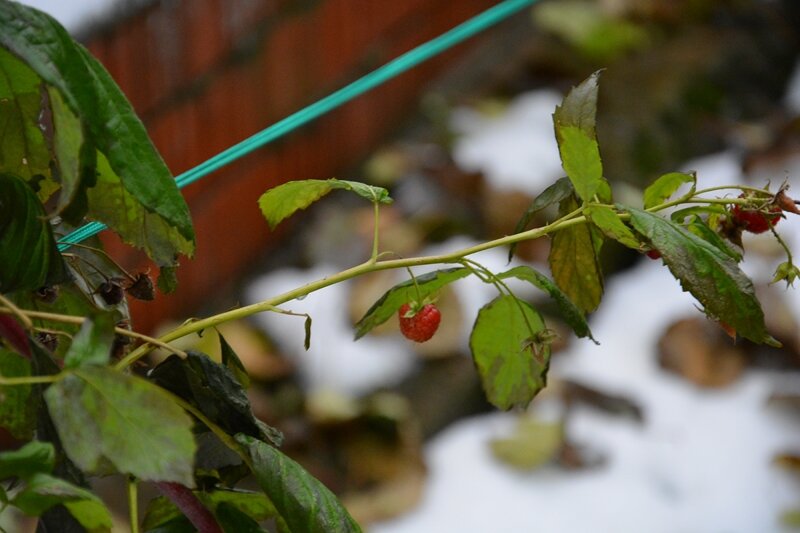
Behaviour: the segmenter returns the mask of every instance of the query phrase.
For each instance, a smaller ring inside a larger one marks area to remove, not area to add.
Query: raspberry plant
[[[281,305],[328,286],[375,271],[441,265],[441,269],[408,279],[385,293],[354,326],[356,340],[391,318],[410,319],[408,302],[427,303],[445,286],[471,275],[497,288],[498,296],[478,311],[470,338],[471,351],[488,399],[501,410],[525,406],[546,384],[553,335],[531,303],[517,297],[505,282],[512,278],[527,282],[551,297],[576,336],[593,340],[586,317],[602,302],[603,276],[597,254],[608,240],[660,259],[707,316],[734,334],[758,343],[779,344],[768,334],[752,282],[740,271],[742,230],[753,230],[753,220],[762,221],[787,252],[774,277],[790,283],[799,275],[790,251],[774,228],[780,216],[798,210],[784,190],[738,186],[699,188],[694,174],[668,173],[646,188],[642,206],[616,204],[604,174],[595,130],[598,72],[572,90],[552,116],[565,175],[541,193],[522,216],[514,234],[443,255],[401,258],[381,248],[378,221],[381,206],[392,202],[388,190],[357,182],[332,179],[293,181],[265,192],[257,202],[271,228],[337,188],[356,193],[374,205],[375,228],[372,253],[363,263],[258,303],[186,323],[157,339],[135,332],[127,312],[127,298],[152,299],[154,288],[148,273],[125,273],[95,240],[60,251],[57,238],[87,220],[102,221],[128,243],[145,251],[160,267],[159,290],[172,290],[178,255],[192,255],[195,238],[186,205],[132,108],[102,66],[47,15],[6,0],[0,2],[0,275],[0,425],[25,444],[16,450],[0,452],[0,512],[11,506],[39,517],[45,530],[102,532],[112,530],[111,513],[87,482],[94,475],[121,475],[128,481],[131,531],[170,531],[192,526],[202,532],[260,530],[257,522],[273,518],[279,531],[360,531],[357,523],[322,484],[280,451],[281,434],[254,417],[244,391],[250,380],[232,348],[221,337],[222,361],[171,346],[171,341],[259,312],[291,313]],[[524,265],[493,273],[469,257],[488,248],[508,247],[511,260],[517,242],[550,237],[549,275]],[[136,503],[138,482],[154,482],[164,496],[152,501],[141,519]],[[528,228],[536,213],[555,205],[558,214],[544,226]],[[173,354],[155,366],[144,357],[157,346]],[[237,481],[251,473],[261,492],[237,490]],[[310,341],[311,317],[306,317],[307,345]]]

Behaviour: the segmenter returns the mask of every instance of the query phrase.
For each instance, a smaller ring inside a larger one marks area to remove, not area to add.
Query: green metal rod
[[[216,155],[195,167],[177,176],[175,180],[178,187],[182,188],[239,159],[259,148],[289,133],[303,125],[335,109],[374,88],[494,25],[538,1],[539,0],[505,0],[443,34],[411,50],[346,86],[302,109]],[[91,222],[75,230],[60,240],[59,249],[63,251],[69,248],[71,244],[78,243],[106,229],[104,224],[97,222]]]

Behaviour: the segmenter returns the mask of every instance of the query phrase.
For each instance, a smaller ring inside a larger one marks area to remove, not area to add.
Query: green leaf
[[[219,339],[222,365],[228,368],[233,377],[239,382],[242,388],[246,390],[250,384],[250,378],[245,367],[233,349],[220,332],[217,331]]]
[[[695,215],[697,216],[704,215],[714,216],[725,215],[727,211],[726,211],[725,207],[717,204],[711,204],[707,205],[701,205],[689,207],[674,211],[670,216],[671,220],[676,223],[681,224],[689,217]]]
[[[208,509],[215,509],[220,505],[226,505],[234,508],[257,521],[263,521],[277,516],[277,512],[267,497],[263,493],[234,489],[229,490],[215,490],[210,492],[198,491],[193,492]],[[181,516],[181,511],[167,498],[162,496],[152,500],[149,504],[142,523],[142,530],[149,531],[164,525]]]
[[[496,276],[500,279],[516,278],[530,283],[550,296],[556,304],[563,318],[579,338],[587,337],[596,342],[592,335],[588,324],[582,312],[557,285],[546,276],[529,266],[518,266]]]
[[[252,463],[253,473],[258,484],[286,522],[290,531],[307,533],[350,532],[360,532],[361,529],[334,495],[319,481],[313,477],[300,465],[276,449],[247,435],[237,434],[236,439],[244,448]]]
[[[525,212],[518,222],[513,232],[514,234],[519,233],[527,229],[528,225],[535,214],[549,206],[560,202],[572,194],[574,189],[570,180],[566,177],[562,177],[552,184],[539,194]],[[509,252],[508,260],[511,261],[518,243],[512,243]]]
[[[559,229],[552,238],[551,247],[548,259],[554,281],[574,304],[584,313],[592,312],[599,305],[603,292],[603,279],[598,257],[599,246],[591,226],[587,224],[580,224]],[[562,215],[571,212],[578,206],[573,197],[561,202],[560,211]]]
[[[231,434],[242,433],[252,436],[268,439],[279,446],[283,436],[276,430],[259,421],[253,414],[247,394],[228,367],[215,362],[204,354],[189,351],[185,360],[173,354],[150,371],[147,376],[156,384],[189,402],[200,410],[205,416]]]
[[[51,473],[55,465],[55,451],[53,445],[47,442],[33,441],[16,450],[0,452],[0,480],[15,477],[26,479],[38,473]]]
[[[22,290],[34,290],[46,284],[58,283],[66,279],[66,268],[54,240],[52,230],[42,205],[33,190],[21,178],[5,173],[0,173],[0,253],[0,293],[6,293]]]
[[[677,172],[672,172],[663,175],[654,181],[651,185],[647,187],[644,193],[644,208],[648,209],[658,205],[669,199],[678,189],[682,185],[686,183],[692,183],[692,190],[694,190],[694,186],[696,182],[696,174],[688,174]]]
[[[30,516],[39,516],[54,505],[63,504],[74,518],[90,533],[110,532],[113,525],[112,517],[109,511],[98,497],[89,491],[66,481],[43,473],[33,474],[24,489],[15,496],[11,503]]]
[[[331,178],[327,180],[301,180],[291,181],[273,188],[262,194],[258,201],[259,206],[271,229],[275,228],[281,221],[298,211],[306,208],[335,189],[343,189],[351,191],[375,203],[381,203],[388,204],[392,202],[386,189],[368,185],[358,182],[339,180]]]
[[[265,531],[258,524],[255,520],[232,505],[227,503],[221,503],[216,507],[215,514],[217,520],[226,533],[261,533]]]
[[[16,438],[25,440],[31,437],[36,426],[36,412],[38,405],[37,396],[33,396],[33,387],[29,385],[17,385],[13,386],[0,386],[0,427],[7,429]],[[30,361],[7,349],[0,347],[0,374],[4,377],[22,377],[31,375],[31,366]],[[0,472],[2,472],[2,455],[0,455]]]
[[[754,342],[773,344],[778,343],[767,333],[762,309],[756,297],[752,281],[740,270],[735,260],[716,246],[702,239],[681,226],[659,216],[645,211],[629,208],[632,226],[651,241],[672,273],[680,282],[682,287],[696,298],[704,308],[707,315],[730,326],[740,335]]]
[[[173,266],[165,265],[160,267],[157,283],[158,289],[164,294],[169,294],[175,291],[178,285],[177,274],[177,265]]]
[[[471,270],[462,266],[430,272],[416,277],[416,287],[414,280],[410,279],[394,286],[376,301],[359,321],[355,325],[356,332],[355,339],[359,339],[374,328],[385,322],[395,314],[403,304],[412,301],[423,300],[445,286],[472,273]]]
[[[690,220],[686,226],[689,231],[704,240],[713,245],[738,263],[742,260],[743,256],[716,232],[711,229],[698,215],[692,215]]]
[[[106,184],[102,194],[88,195],[88,217],[100,219],[120,234],[125,241],[144,248],[158,264],[172,264],[177,253],[192,254],[194,247],[194,235],[188,209],[168,169],[150,141],[145,129],[130,104],[103,67],[54,20],[46,14],[14,2],[0,2],[0,47],[20,60],[59,95],[65,105],[52,97],[53,91],[48,88],[51,112],[55,125],[67,130],[63,139],[57,131],[52,143],[54,158],[63,157],[68,150],[72,157],[71,161],[67,158],[58,178],[65,179],[66,198],[84,189],[93,181],[94,156],[106,160],[105,169],[100,169]],[[103,202],[114,200],[116,210],[99,212],[104,207]],[[70,119],[66,112],[67,108],[76,118]],[[76,172],[82,176],[77,184]],[[143,212],[148,213],[147,221],[142,216]],[[80,134],[76,128],[79,122]]]
[[[556,136],[563,166],[577,193],[584,202],[592,201],[595,196],[607,183],[603,177],[602,164],[596,134],[596,116],[599,70],[568,93],[561,105],[557,107],[553,115]]]
[[[104,367],[87,366],[73,372],[49,387],[45,393],[45,400],[68,457],[85,472],[97,472],[110,463],[119,472],[133,475],[142,480],[155,481],[171,481],[193,487],[193,462],[196,445],[191,432],[192,420],[172,399],[165,391],[143,379]]]
[[[584,208],[584,213],[590,221],[593,224],[607,237],[612,239],[629,248],[639,251],[642,249],[642,245],[628,226],[623,223],[616,212],[611,207],[603,205],[592,205]]]
[[[111,313],[103,313],[87,319],[73,339],[69,349],[66,354],[64,363],[66,368],[76,368],[87,365],[104,365],[108,363],[114,338],[115,318]]]
[[[504,410],[526,406],[545,385],[550,357],[550,347],[545,338],[546,330],[543,320],[537,311],[527,303],[507,294],[496,298],[480,310],[470,337],[470,348],[488,400],[497,407]]]

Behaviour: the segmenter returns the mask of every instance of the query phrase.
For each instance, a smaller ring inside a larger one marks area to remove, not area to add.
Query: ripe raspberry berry
[[[656,260],[662,257],[661,253],[657,250],[656,249],[652,249],[647,251],[645,255],[651,259]]]
[[[731,208],[731,218],[734,224],[749,232],[756,234],[765,233],[770,227],[770,223],[773,227],[778,223],[781,217],[782,210],[780,206],[775,204],[768,205],[767,209],[770,214],[766,214],[761,210],[748,209],[747,207],[737,204]],[[738,198],[747,198],[748,196],[743,193]]]
[[[398,314],[401,332],[407,339],[417,342],[424,342],[430,339],[436,332],[439,326],[441,319],[441,314],[437,307],[433,304],[426,304],[416,310],[409,303],[405,303],[400,308]]]

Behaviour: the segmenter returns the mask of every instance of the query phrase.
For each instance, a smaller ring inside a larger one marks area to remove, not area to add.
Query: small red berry
[[[660,252],[656,249],[652,249],[647,251],[645,255],[651,259],[656,260],[661,258],[662,257]]]
[[[437,307],[433,304],[425,304],[420,309],[415,312],[409,303],[405,303],[400,308],[398,314],[401,332],[407,339],[417,342],[424,342],[430,339],[436,332],[439,326],[441,319],[441,314]]]
[[[770,225],[774,226],[780,221],[782,210],[780,206],[775,204],[769,205],[767,209],[770,214],[768,215],[760,210],[750,209],[742,205],[736,204],[731,208],[731,218],[735,224],[745,230],[755,234],[763,233],[770,229]],[[738,198],[745,198],[747,197],[744,193]]]

